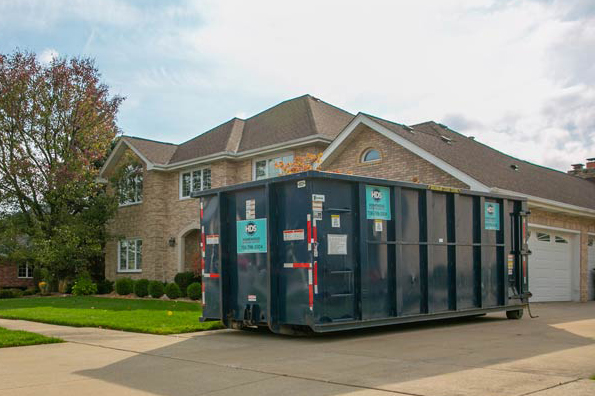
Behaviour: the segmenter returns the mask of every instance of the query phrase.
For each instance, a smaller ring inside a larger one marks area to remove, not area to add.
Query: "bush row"
[[[154,298],[160,298],[164,295],[171,299],[175,299],[186,296],[193,300],[200,299],[202,290],[200,283],[195,281],[187,284],[189,277],[177,277],[177,279],[182,281],[182,287],[178,282],[170,283],[165,283],[158,281],[150,281],[146,279],[141,279],[135,281],[129,278],[121,278],[115,281],[115,290],[118,295],[128,295],[133,293],[139,297],[145,297],[150,296]],[[191,280],[198,279],[193,276]]]

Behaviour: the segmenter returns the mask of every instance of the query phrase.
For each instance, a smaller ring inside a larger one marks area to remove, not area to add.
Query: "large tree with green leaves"
[[[101,255],[101,248],[105,240],[104,224],[115,210],[115,200],[105,194],[103,186],[96,183],[99,167],[119,131],[116,122],[117,111],[124,98],[110,95],[108,87],[100,80],[100,75],[92,60],[84,58],[57,58],[48,64],[41,63],[33,53],[17,51],[11,54],[0,54],[0,214],[7,219],[18,215],[18,221],[5,221],[4,233],[7,237],[27,235],[27,249],[29,256],[61,277],[71,274],[78,268],[87,266]]]

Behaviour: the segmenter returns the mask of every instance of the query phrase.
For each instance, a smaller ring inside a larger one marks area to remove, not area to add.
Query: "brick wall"
[[[113,237],[106,245],[106,277],[113,280],[119,277],[129,277],[135,279],[144,278],[171,281],[177,272],[187,270],[186,262],[197,248],[196,240],[199,236],[199,201],[191,198],[179,199],[180,183],[179,171],[149,171],[143,169],[143,203],[120,207],[115,217],[108,225],[108,230]],[[252,158],[238,161],[223,160],[210,164],[212,188],[252,181]],[[118,255],[118,238],[141,238],[143,242],[143,260],[141,273],[121,273],[117,271]],[[323,152],[324,146],[312,146],[294,150],[295,155]],[[174,247],[169,245],[170,238],[174,238],[176,242]]]
[[[354,133],[351,138],[334,160],[323,165],[322,170],[335,171],[343,173],[404,181],[414,181],[422,183],[461,188],[469,188],[466,184],[389,139],[365,126],[360,126]],[[378,150],[381,155],[381,160],[363,164],[361,160],[364,153],[371,148]]]
[[[9,263],[5,262],[0,262],[0,289],[5,288],[24,288],[33,286],[33,279],[27,278],[18,278],[18,268],[16,264]]]
[[[532,224],[566,229],[575,230],[580,232],[579,244],[580,258],[580,301],[587,301],[588,297],[588,243],[589,233],[595,233],[595,220],[549,212],[536,208],[531,208],[531,214],[529,220]]]

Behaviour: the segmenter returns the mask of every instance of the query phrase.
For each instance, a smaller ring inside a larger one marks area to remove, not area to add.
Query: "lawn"
[[[64,342],[60,339],[51,337],[48,337],[30,332],[10,330],[0,327],[0,348],[33,345]]]
[[[136,332],[159,334],[172,334],[222,328],[221,322],[199,322],[202,309],[201,305],[196,303],[156,300],[118,299],[95,297],[39,297],[35,298],[5,299],[0,300],[0,318],[13,319],[20,319],[46,323],[79,327],[97,327]]]

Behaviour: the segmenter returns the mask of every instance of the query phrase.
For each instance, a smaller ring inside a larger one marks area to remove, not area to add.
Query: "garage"
[[[544,229],[534,228],[530,228],[529,247],[532,253],[529,260],[529,289],[533,293],[532,302],[555,301],[572,301],[572,279],[573,275],[572,266],[572,241],[573,235],[566,233]]]

